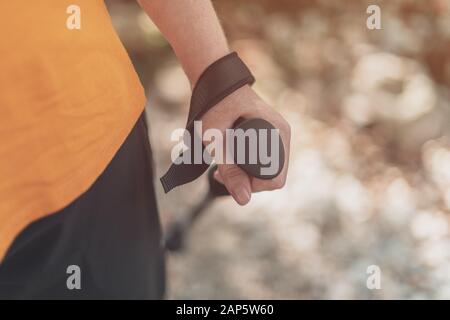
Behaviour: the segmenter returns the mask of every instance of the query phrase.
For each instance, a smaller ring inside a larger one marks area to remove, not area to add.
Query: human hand
[[[204,130],[211,128],[219,129],[223,134],[226,129],[232,128],[237,119],[242,118],[248,119],[253,118],[261,118],[271,123],[275,128],[279,129],[280,136],[284,145],[285,157],[284,167],[278,176],[272,179],[268,180],[261,179],[250,176],[235,164],[218,164],[218,169],[215,173],[215,177],[220,183],[224,184],[228,191],[239,205],[245,205],[250,201],[252,192],[268,191],[282,188],[285,184],[288,168],[290,137],[290,127],[286,120],[266,103],[248,86],[244,86],[228,96],[207,112],[202,118],[202,126]]]

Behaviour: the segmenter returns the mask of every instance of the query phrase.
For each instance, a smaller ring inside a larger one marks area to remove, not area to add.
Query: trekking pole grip
[[[245,160],[243,164],[238,158],[238,152],[243,150],[238,150],[238,146],[237,135],[233,135],[234,140],[233,149],[234,163],[250,176],[265,180],[269,180],[278,176],[281,172],[284,166],[285,158],[285,151],[283,143],[278,130],[269,122],[260,118],[252,118],[250,119],[238,119],[233,128],[236,133],[238,129],[244,130],[240,132],[243,134],[244,138],[248,136],[248,130],[255,130],[256,134],[256,140],[245,139]],[[229,195],[229,193],[224,185],[217,181],[214,177],[214,172],[218,169],[218,165],[213,165],[208,172],[209,191],[214,197]],[[261,148],[264,147],[264,142],[266,142],[264,151],[270,159],[277,159],[277,163],[264,163],[260,157]],[[253,150],[257,150],[256,162],[249,161],[253,156],[249,154]],[[265,141],[262,141],[261,131],[265,131]],[[256,143],[256,148],[250,148],[250,142]],[[267,170],[274,165],[276,166],[275,171]],[[275,129],[277,134],[272,134]],[[278,141],[271,141],[276,138]],[[275,146],[275,150],[271,149]]]

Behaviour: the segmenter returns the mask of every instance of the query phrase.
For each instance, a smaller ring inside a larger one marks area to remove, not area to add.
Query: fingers
[[[221,176],[219,170],[216,170],[214,173],[214,177],[219,183],[224,184],[223,178]]]
[[[283,168],[278,176],[274,178],[269,180],[259,179],[253,177],[251,181],[252,190],[253,192],[270,191],[280,189],[284,187],[286,183],[287,174],[289,163],[289,137],[283,140],[288,142],[284,143],[285,147],[285,160]]]
[[[290,135],[291,137],[290,127],[288,123],[284,121],[278,121],[277,126],[279,128],[281,137],[284,145],[285,159],[284,165],[279,175],[273,179],[267,180],[250,177],[241,169],[235,165],[225,165],[219,166],[219,170],[216,171],[214,176],[218,181],[226,186],[228,190],[233,196],[238,203],[242,205],[248,203],[252,192],[270,191],[280,189],[284,187],[286,180],[289,163]],[[236,190],[242,183],[244,190]],[[247,190],[247,181],[251,182]],[[231,190],[235,190],[237,191],[229,191]]]
[[[250,87],[246,86],[239,89],[219,103],[202,117],[204,129],[215,128],[224,133],[226,129],[232,127],[237,118],[261,118],[266,120],[273,124],[279,131],[285,149],[284,166],[280,174],[275,178],[270,180],[266,180],[250,177],[241,169],[237,165],[227,164],[219,165],[219,169],[214,176],[217,180],[225,185],[227,189],[233,197],[239,204],[244,205],[250,201],[252,192],[268,191],[282,188],[285,184],[288,170],[291,129],[287,121],[279,114],[269,107]],[[227,152],[224,145],[223,155],[225,156]]]
[[[216,179],[224,184],[229,192],[238,204],[243,205],[247,204],[251,198],[251,183],[250,179],[246,173],[236,165],[230,164],[223,164],[219,166],[218,170],[220,175],[219,179],[215,174]],[[222,181],[218,180],[221,179]]]
[[[265,180],[256,178],[252,178],[251,184],[253,193],[254,192],[269,191],[280,189],[284,187],[286,181],[285,177],[281,173],[280,175],[273,179],[269,180]]]

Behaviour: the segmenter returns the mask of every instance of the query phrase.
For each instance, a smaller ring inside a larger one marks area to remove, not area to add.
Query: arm
[[[193,86],[202,72],[213,62],[230,52],[225,36],[210,0],[138,0],[141,6],[155,23],[172,46],[185,72]],[[288,164],[290,133],[290,128],[286,121],[263,101],[259,97],[249,86],[244,86],[227,97],[206,113],[202,118],[204,129],[217,128],[224,132],[226,128],[231,128],[234,122],[240,117],[248,118],[253,117],[259,117],[267,120],[280,129],[280,134],[286,149],[286,162],[282,173],[277,177],[271,180],[262,180],[250,177],[236,165],[226,164],[219,165],[219,169],[216,175],[216,179],[224,184],[232,196],[239,204],[243,205],[249,202],[252,192],[277,189],[282,187],[285,183]]]
[[[201,73],[213,62],[230,52],[226,39],[210,0],[137,0],[142,7],[157,26],[171,45],[184,70],[188,77],[193,87]]]

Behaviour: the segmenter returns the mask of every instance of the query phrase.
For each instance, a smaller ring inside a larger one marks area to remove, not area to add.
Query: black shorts
[[[87,192],[59,212],[34,222],[19,234],[9,249],[0,267],[0,298],[5,299],[158,299],[163,297],[165,288],[165,275],[164,254],[161,238],[161,230],[153,183],[152,156],[144,113],[139,119],[128,137],[106,169]],[[81,289],[73,288],[74,278],[68,279],[75,274],[71,266],[79,267],[79,277]],[[94,153],[91,161],[95,161]]]

